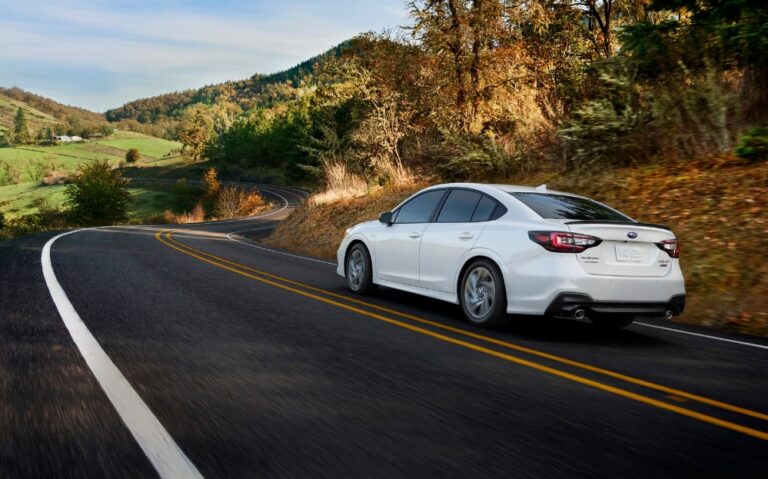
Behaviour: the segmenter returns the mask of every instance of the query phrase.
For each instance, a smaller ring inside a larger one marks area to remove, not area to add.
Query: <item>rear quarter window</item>
[[[590,199],[565,195],[542,193],[515,192],[510,194],[544,218],[549,219],[586,220],[609,221],[634,221],[628,216]]]

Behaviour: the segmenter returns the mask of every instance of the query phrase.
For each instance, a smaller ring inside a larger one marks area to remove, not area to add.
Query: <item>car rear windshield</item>
[[[510,194],[533,210],[543,218],[550,219],[589,220],[608,221],[632,221],[630,218],[597,202],[585,198],[563,195],[539,193],[516,192]]]

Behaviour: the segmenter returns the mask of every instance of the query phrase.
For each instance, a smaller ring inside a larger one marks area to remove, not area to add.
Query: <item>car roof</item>
[[[571,193],[557,191],[539,187],[523,186],[519,185],[499,184],[469,183],[447,183],[432,186],[428,189],[449,188],[462,188],[460,187],[471,188],[490,193],[494,190],[500,190],[507,193],[528,192],[535,192],[547,194],[547,193],[574,196],[579,196]]]

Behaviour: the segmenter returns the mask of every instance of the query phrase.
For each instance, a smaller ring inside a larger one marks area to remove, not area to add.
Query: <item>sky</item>
[[[271,1],[259,0],[130,0],[126,1],[92,0],[0,0],[0,87],[16,86],[61,102],[101,112],[135,99],[231,80],[247,78],[255,73],[272,73],[286,69],[362,32],[394,29],[407,23],[406,0],[298,0]]]

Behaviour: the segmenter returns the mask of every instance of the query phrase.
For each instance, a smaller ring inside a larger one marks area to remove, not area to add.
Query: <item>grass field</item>
[[[35,183],[24,183],[20,184],[0,187],[0,210],[8,219],[38,212],[41,207],[54,208],[61,208],[65,200],[65,185],[47,186],[40,186]],[[163,213],[169,206],[173,199],[172,193],[168,191],[136,187],[132,187],[128,189],[133,197],[134,201],[130,208],[129,219],[139,220],[145,217]]]
[[[116,132],[113,136],[105,140],[100,140],[95,143],[126,151],[133,148],[138,149],[142,155],[155,159],[162,159],[181,147],[180,143],[161,139],[144,135],[138,133],[125,131],[127,132]]]
[[[183,159],[178,156],[166,156],[181,147],[180,143],[130,132],[116,132],[113,136],[98,141],[50,146],[29,145],[10,148],[0,148],[0,182],[10,183],[1,170],[6,165],[13,169],[18,178],[19,184],[0,184],[0,210],[8,219],[37,212],[43,206],[58,208],[62,206],[64,199],[64,186],[46,186],[34,181],[34,163],[43,162],[56,171],[72,173],[81,165],[88,162],[105,159],[115,166],[124,161],[127,150],[136,147],[142,155],[142,161],[131,169],[135,176],[141,176],[141,169],[153,170],[157,167],[165,167],[183,163]],[[152,215],[162,213],[170,202],[171,194],[165,191],[140,188],[130,188],[135,200],[131,210],[131,219],[137,219]]]
[[[0,148],[0,162],[6,163],[18,173],[20,182],[28,182],[33,180],[28,172],[30,163],[36,161],[43,161],[50,164],[54,170],[70,173],[75,171],[78,166],[86,162],[105,159],[115,166],[124,160],[126,152],[131,148],[137,148],[142,155],[142,160],[136,168],[160,166],[169,166],[182,161],[181,157],[168,155],[181,147],[180,143],[130,132],[117,132],[107,139],[81,143],[65,144],[50,146],[27,145],[10,148]]]

